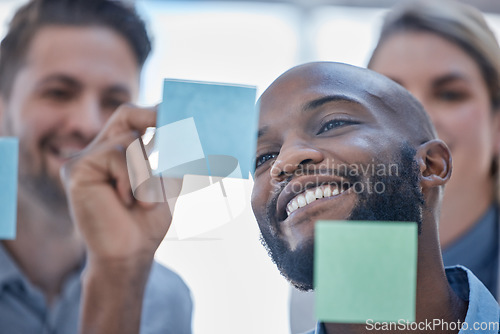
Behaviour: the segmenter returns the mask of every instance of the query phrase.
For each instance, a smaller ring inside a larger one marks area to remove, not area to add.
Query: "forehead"
[[[55,73],[78,77],[84,80],[90,80],[96,83],[126,82],[132,80],[138,80],[139,70],[133,51],[127,41],[117,33],[108,28],[93,26],[79,27],[54,25],[41,28],[34,36],[25,57],[25,61],[20,71],[29,70],[31,76],[40,77]]]
[[[422,31],[396,32],[389,37],[381,44],[372,61],[371,68],[392,77],[398,77],[408,74],[409,79],[429,76],[434,77],[438,77],[453,73],[468,77],[474,77],[482,81],[481,70],[474,58],[461,47],[455,43],[445,38],[434,33]]]
[[[429,118],[419,102],[404,88],[388,78],[369,70],[338,63],[312,63],[293,69],[279,77],[263,94],[260,99],[260,133],[269,132],[278,135],[285,133],[290,129],[303,127],[315,113],[305,112],[307,106],[323,100],[330,101],[334,104],[325,104],[323,109],[317,108],[320,113],[330,113],[343,112],[356,117],[363,117],[363,122],[370,123],[378,123],[378,128],[384,131],[388,131],[402,139],[412,142],[422,142],[435,137],[435,131]]]
[[[299,110],[303,110],[315,102],[325,100],[333,102],[352,105],[353,109],[362,110],[375,116],[392,110],[388,93],[392,91],[385,81],[371,75],[372,73],[356,69],[340,71],[324,70],[310,66],[299,70],[286,73],[275,81],[264,93],[260,99],[261,121],[265,122],[268,117],[272,117],[276,114],[283,116],[288,116]]]

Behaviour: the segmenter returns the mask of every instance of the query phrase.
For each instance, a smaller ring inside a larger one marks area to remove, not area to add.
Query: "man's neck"
[[[439,230],[440,244],[444,250],[451,245],[470,230],[480,219],[487,211],[494,201],[495,197],[495,181],[488,178],[473,187],[468,187],[467,196],[463,196],[461,189],[455,190],[455,188],[447,188],[443,198],[443,203],[441,209]]]
[[[69,218],[68,214],[63,213],[58,215],[32,200],[28,201],[20,196],[18,207],[17,235],[15,240],[2,241],[4,246],[21,270],[27,277],[31,283],[39,288],[45,296],[49,304],[59,295],[65,280],[71,273],[78,269],[84,258],[85,251],[83,242]]]

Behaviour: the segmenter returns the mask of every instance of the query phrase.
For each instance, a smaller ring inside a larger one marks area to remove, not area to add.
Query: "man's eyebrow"
[[[342,102],[346,102],[353,103],[361,105],[361,102],[349,96],[343,95],[328,95],[308,102],[302,107],[303,112],[313,110],[322,106],[327,103],[338,101]]]
[[[130,89],[126,86],[119,84],[115,85],[114,85],[107,89],[106,92],[110,94],[123,94],[130,98],[131,94],[131,93]]]
[[[268,130],[268,127],[266,126],[264,127],[259,129],[258,132],[257,138],[259,138],[266,134]]]
[[[459,73],[450,73],[439,77],[437,79],[433,80],[432,86],[434,87],[438,87],[454,81],[460,81],[458,80],[468,81],[468,79],[463,75]]]
[[[45,78],[38,83],[37,86],[40,87],[46,84],[50,84],[52,82],[59,83],[70,86],[75,87],[80,87],[81,85],[78,81],[67,75],[61,74],[54,74]]]
[[[45,78],[36,84],[38,87],[42,87],[47,84],[54,83],[62,84],[63,85],[74,88],[81,88],[82,84],[77,80],[76,80],[70,76],[63,74],[54,74]],[[124,94],[127,98],[131,98],[132,94],[130,88],[125,85],[117,83],[117,84],[113,85],[106,89],[105,93],[114,95],[115,94],[119,95]]]
[[[355,103],[354,104],[362,105],[361,102],[349,96],[338,94],[334,95],[330,95],[326,96],[307,102],[302,108],[303,112],[312,110],[318,108],[327,103],[338,101],[341,102]],[[258,130],[258,134],[257,138],[264,136],[268,131],[268,127],[264,126]]]

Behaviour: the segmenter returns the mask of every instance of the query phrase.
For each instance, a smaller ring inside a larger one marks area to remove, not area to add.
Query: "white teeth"
[[[307,190],[307,191],[296,196],[288,203],[286,209],[287,215],[289,215],[296,210],[305,206],[313,202],[318,199],[334,196],[338,195],[344,191],[340,189],[335,185],[330,185],[326,184],[316,188]]]
[[[306,200],[307,204],[309,204],[314,201],[316,200],[315,192],[313,191],[306,191]]]
[[[301,194],[297,196],[297,200],[299,208],[300,207],[304,207],[307,203],[304,195],[302,194]]]
[[[324,192],[324,197],[330,197],[332,195],[332,191],[331,186],[327,185],[325,187],[324,185],[323,194]]]

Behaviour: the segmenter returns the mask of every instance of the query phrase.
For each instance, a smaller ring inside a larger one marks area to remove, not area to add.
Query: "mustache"
[[[266,206],[266,219],[269,226],[273,234],[277,234],[277,203],[279,195],[283,190],[292,180],[293,176],[289,176],[286,180],[277,184],[277,186],[273,187],[272,193],[268,202]]]

